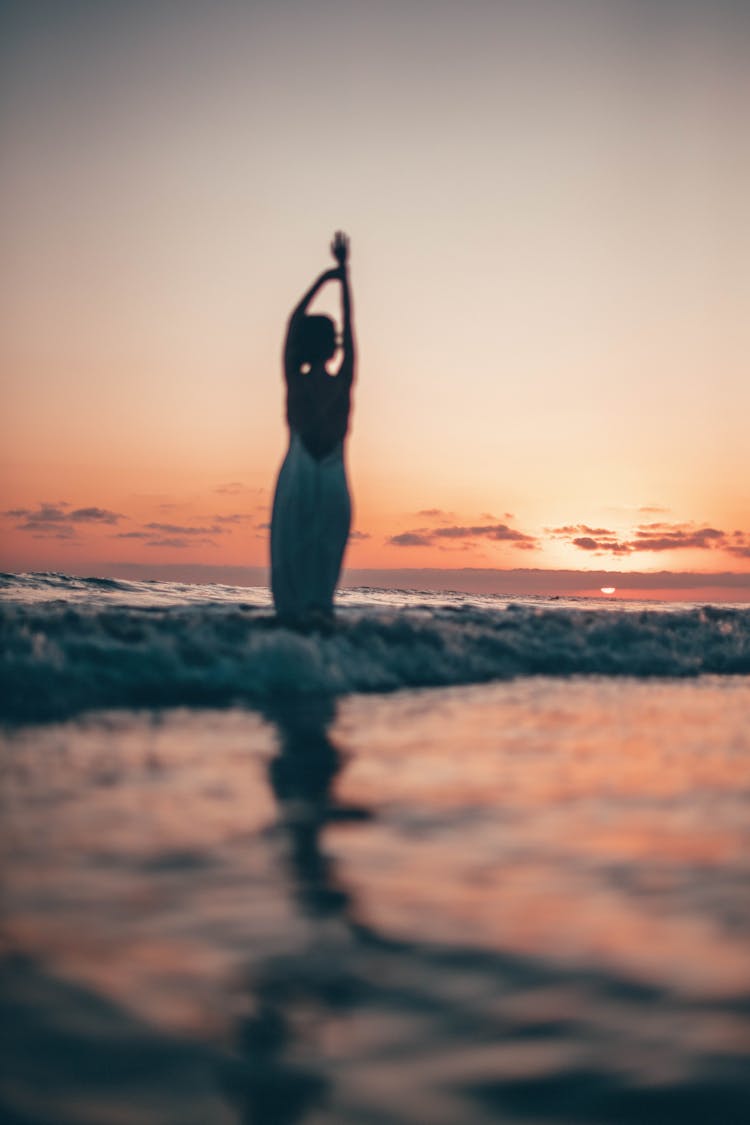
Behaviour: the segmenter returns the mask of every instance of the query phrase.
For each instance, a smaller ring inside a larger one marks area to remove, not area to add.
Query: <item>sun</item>
[[[616,588],[611,586],[600,587],[601,593],[607,595],[611,595],[616,592]]]

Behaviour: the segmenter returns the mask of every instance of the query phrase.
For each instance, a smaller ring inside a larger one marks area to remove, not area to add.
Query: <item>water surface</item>
[[[4,993],[14,1079],[5,1087],[6,1119],[26,1123],[365,1123],[481,1125],[485,1122],[745,1122],[750,1111],[750,678],[739,676],[655,679],[527,676],[496,684],[397,691],[387,695],[267,697],[257,708],[114,710],[7,729],[2,746],[2,808],[5,852]]]

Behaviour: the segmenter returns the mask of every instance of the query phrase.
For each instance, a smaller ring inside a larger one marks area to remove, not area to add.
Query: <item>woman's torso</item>
[[[351,402],[351,381],[341,373],[335,376],[329,375],[324,367],[315,367],[306,372],[299,370],[287,372],[287,419],[290,429],[297,433],[311,456],[318,460],[322,459],[342,443],[347,433]]]

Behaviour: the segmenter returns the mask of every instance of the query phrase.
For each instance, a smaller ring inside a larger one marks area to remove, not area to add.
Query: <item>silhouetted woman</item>
[[[284,353],[284,367],[287,392],[287,418],[290,434],[289,448],[277,479],[271,526],[272,591],[278,618],[291,623],[322,623],[333,619],[333,597],[350,528],[351,507],[343,457],[343,445],[348,426],[355,359],[348,272],[349,241],[344,234],[337,232],[330,247],[338,266],[321,274],[294,310],[289,320]],[[343,328],[341,364],[336,372],[327,369],[337,350],[334,322],[328,316],[306,314],[308,307],[319,290],[330,280],[341,283]]]

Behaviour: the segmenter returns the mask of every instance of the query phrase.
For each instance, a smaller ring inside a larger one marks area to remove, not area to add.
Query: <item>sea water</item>
[[[343,593],[334,632],[298,634],[274,626],[266,590],[7,575],[2,591],[2,799],[4,853],[2,1014],[9,1033],[2,1119],[23,1124],[364,1123],[482,1125],[486,1122],[745,1122],[750,1103],[750,610],[728,606],[684,606],[357,590]]]
[[[0,576],[4,652],[0,675],[0,718],[27,720],[62,717],[101,707],[256,704],[281,695],[344,695],[419,687],[480,683],[526,675],[694,676],[705,673],[750,674],[750,611],[737,606],[691,606],[584,599],[521,598],[361,589],[340,593],[335,631],[302,633],[276,627],[267,590],[35,574]]]

